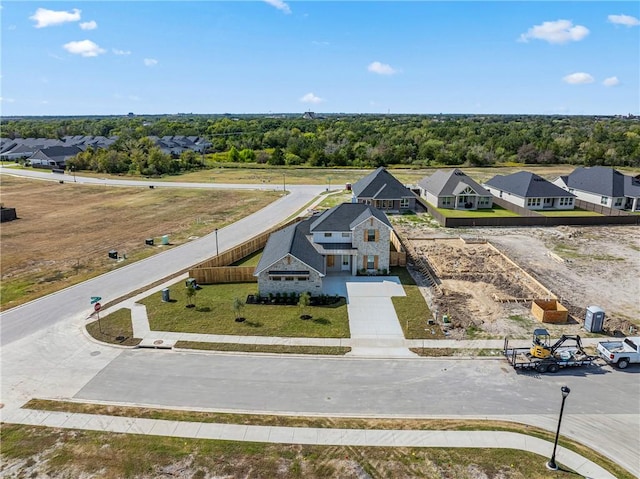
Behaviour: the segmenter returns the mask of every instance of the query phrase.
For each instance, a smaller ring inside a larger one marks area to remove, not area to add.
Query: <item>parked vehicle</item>
[[[640,363],[640,337],[628,337],[620,340],[608,341],[603,341],[598,343],[597,348],[598,355],[608,363],[617,365],[618,368],[625,369],[629,364],[636,363]]]
[[[503,353],[511,365],[516,369],[532,369],[540,373],[555,373],[565,367],[591,366],[598,356],[588,355],[584,350],[579,336],[563,336],[552,345],[550,341],[550,335],[546,329],[535,329],[531,347],[517,348],[510,348],[508,338],[505,337]]]

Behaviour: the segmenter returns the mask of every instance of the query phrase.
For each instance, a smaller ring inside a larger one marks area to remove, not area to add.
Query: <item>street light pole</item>
[[[557,429],[555,439],[553,451],[552,455],[549,461],[547,462],[546,467],[551,470],[558,470],[558,467],[555,461],[556,450],[558,441],[563,412],[565,401],[571,390],[566,386],[562,386],[561,389],[562,396],[562,400]]]
[[[215,232],[216,250],[216,255],[217,257],[219,253],[218,242],[218,228],[215,228]]]
[[[76,182],[75,170],[75,166],[73,165],[72,164],[71,168],[73,175],[74,182]]]
[[[283,193],[287,194],[286,193],[286,176],[283,172]]]

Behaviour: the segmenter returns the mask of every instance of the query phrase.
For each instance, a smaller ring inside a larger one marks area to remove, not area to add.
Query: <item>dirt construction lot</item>
[[[640,325],[640,229],[636,226],[520,228],[485,228],[451,229],[440,228],[427,221],[407,222],[400,217],[395,226],[404,238],[411,238],[410,243],[418,255],[427,260],[439,283],[440,291],[432,289],[425,291],[433,309],[450,317],[452,322],[451,336],[461,338],[505,337],[529,337],[533,328],[543,326],[531,313],[531,300],[557,297],[570,313],[569,323],[563,325],[543,324],[553,335],[581,333],[587,306],[598,305],[606,311],[605,331],[609,334],[628,334]]]
[[[140,259],[208,233],[258,210],[277,198],[279,193],[237,190],[208,190],[191,189],[100,187],[22,179],[3,175],[1,191],[3,205],[16,208],[19,220],[3,223],[0,229],[1,254],[2,308],[11,307],[105,272],[131,261]],[[109,250],[116,250],[121,261],[108,258]],[[168,234],[170,245],[162,246],[160,238]],[[154,246],[144,245],[147,238],[154,238]]]

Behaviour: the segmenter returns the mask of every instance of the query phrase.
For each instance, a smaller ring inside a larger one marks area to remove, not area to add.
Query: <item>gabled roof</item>
[[[457,168],[449,171],[445,171],[439,170],[429,177],[426,177],[419,181],[418,185],[426,191],[438,197],[456,195],[460,194],[465,188],[469,187],[479,196],[491,196],[491,193],[463,172]]]
[[[314,218],[313,217],[282,229],[271,234],[265,246],[260,260],[253,275],[257,275],[268,268],[281,259],[290,254],[310,267],[324,275],[324,260],[321,254],[319,254],[311,244],[308,238],[310,224]]]
[[[521,171],[510,175],[497,175],[486,182],[486,185],[505,191],[520,197],[527,198],[531,197],[535,198],[540,197],[563,197],[576,196],[567,191],[539,176],[530,172]]]
[[[349,232],[358,224],[373,216],[375,217],[390,228],[392,227],[386,215],[380,210],[369,205],[358,203],[342,203],[324,212],[316,218],[312,218],[313,221],[310,227],[310,232]]]
[[[383,167],[379,167],[378,169],[361,179],[352,186],[353,194],[357,197],[381,199],[397,199],[405,197],[413,197],[415,195]]]
[[[580,167],[575,169],[564,181],[568,188],[579,190],[605,196],[613,197],[634,196],[640,196],[640,183],[632,177],[623,174],[617,170],[608,167],[598,166],[592,167]]]
[[[41,153],[37,156],[42,159],[50,159],[56,161],[56,162],[63,161],[77,154],[82,151],[80,148],[74,145],[75,146],[54,146],[46,148],[39,149],[34,155]],[[47,158],[44,158],[40,155],[43,155]]]

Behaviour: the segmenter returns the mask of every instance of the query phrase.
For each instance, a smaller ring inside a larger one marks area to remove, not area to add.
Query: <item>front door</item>
[[[342,255],[342,268],[340,268],[344,271],[350,271],[350,255]]]

